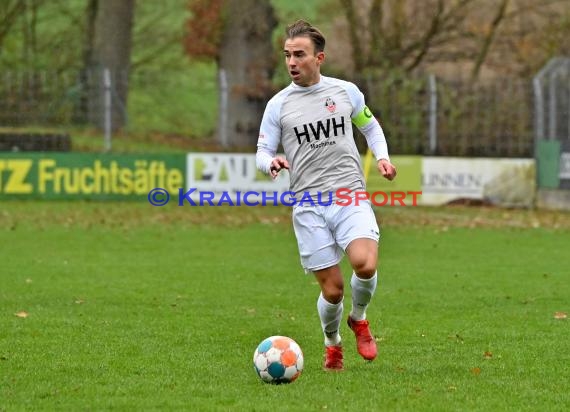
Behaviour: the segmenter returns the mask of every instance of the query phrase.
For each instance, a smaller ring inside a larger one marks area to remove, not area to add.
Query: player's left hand
[[[377,164],[378,169],[382,176],[388,180],[392,181],[396,176],[397,172],[395,166],[385,159],[380,159]]]

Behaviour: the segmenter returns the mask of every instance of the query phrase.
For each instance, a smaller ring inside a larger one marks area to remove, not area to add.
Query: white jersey
[[[318,193],[333,193],[339,189],[365,190],[365,183],[360,158],[354,139],[351,120],[364,112],[368,118],[373,118],[366,107],[363,94],[353,83],[321,75],[319,83],[308,87],[301,87],[292,83],[273,97],[268,103],[263,116],[257,147],[274,154],[281,143],[290,166],[290,190],[301,196],[309,192],[314,199]]]

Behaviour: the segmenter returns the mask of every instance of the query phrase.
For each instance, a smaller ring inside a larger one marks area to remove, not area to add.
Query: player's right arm
[[[286,159],[280,156],[276,156],[277,149],[281,138],[281,129],[279,119],[279,109],[273,100],[268,103],[261,122],[259,137],[257,143],[256,162],[257,168],[266,174],[271,175],[272,179],[276,177],[281,169],[289,169],[289,164]]]

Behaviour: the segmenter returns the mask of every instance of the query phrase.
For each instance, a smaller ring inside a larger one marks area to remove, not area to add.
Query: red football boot
[[[359,354],[365,359],[370,361],[375,359],[377,355],[377,348],[376,343],[370,331],[369,326],[369,322],[365,320],[358,321],[354,320],[349,316],[347,322],[348,326],[352,329],[356,337],[357,349]]]
[[[342,346],[338,345],[339,346],[326,346],[325,349],[326,349],[324,367],[325,370],[336,371],[343,371],[343,355]]]

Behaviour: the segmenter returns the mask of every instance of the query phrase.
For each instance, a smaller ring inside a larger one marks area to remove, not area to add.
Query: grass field
[[[0,206],[0,410],[252,410],[301,410],[522,411],[561,411],[570,409],[570,381],[569,320],[562,317],[570,311],[570,215],[544,212],[465,208],[385,208],[377,211],[383,227],[380,286],[368,314],[379,344],[379,359],[366,364],[356,353],[352,336],[343,323],[346,371],[339,373],[322,372],[322,337],[316,312],[317,284],[300,269],[288,208],[151,207],[143,201],[127,203],[3,202]],[[253,371],[251,358],[257,344],[265,337],[278,334],[291,336],[301,345],[305,356],[305,370],[295,384],[280,386],[263,385]]]

